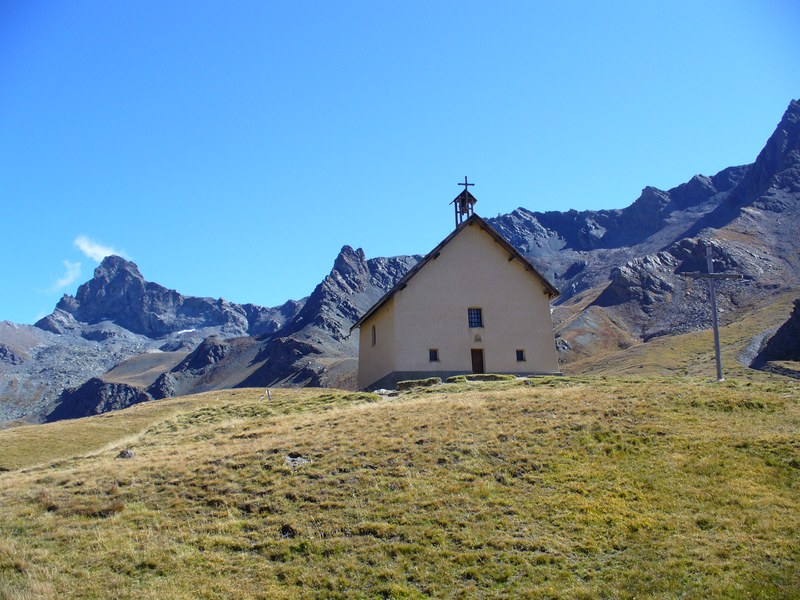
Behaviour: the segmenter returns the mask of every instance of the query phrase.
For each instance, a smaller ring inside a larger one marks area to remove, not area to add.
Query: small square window
[[[516,360],[519,362],[525,362],[526,360],[525,355],[525,351],[522,349],[517,349],[516,352]]]
[[[482,312],[482,308],[468,308],[468,326],[471,328],[479,328],[483,327]]]
[[[429,361],[432,362],[439,362],[439,353],[438,349],[429,349]]]

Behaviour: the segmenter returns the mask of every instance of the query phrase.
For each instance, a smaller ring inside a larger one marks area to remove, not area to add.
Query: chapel
[[[560,294],[558,290],[523,256],[494,229],[474,212],[475,197],[468,191],[470,184],[465,176],[464,190],[453,200],[456,228],[416,265],[352,326],[359,330],[358,387],[364,389],[393,388],[398,381],[438,376],[444,378],[458,374],[481,373],[500,373],[524,376],[560,374],[549,302]]]

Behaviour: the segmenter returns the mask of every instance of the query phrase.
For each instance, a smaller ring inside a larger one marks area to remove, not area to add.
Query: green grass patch
[[[409,380],[399,381],[397,384],[397,389],[401,391],[409,390],[418,387],[428,387],[441,385],[443,380],[439,377],[430,377],[425,379]]]
[[[511,374],[502,374],[483,373],[479,374],[467,374],[452,376],[445,379],[446,383],[463,383],[467,381],[480,382],[503,381],[512,381],[516,379],[516,376]]]
[[[479,382],[494,381],[512,381],[516,379],[516,376],[511,374],[502,374],[484,373],[479,374],[469,374],[464,376],[467,381],[475,381]]]

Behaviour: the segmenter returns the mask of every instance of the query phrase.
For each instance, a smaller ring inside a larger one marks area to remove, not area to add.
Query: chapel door
[[[472,367],[472,372],[477,374],[484,373],[484,358],[483,349],[471,349]]]

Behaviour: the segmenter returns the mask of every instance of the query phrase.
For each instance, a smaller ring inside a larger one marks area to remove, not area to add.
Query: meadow
[[[393,398],[327,389],[273,390],[271,403],[260,398],[261,390],[230,390],[150,403],[92,418],[0,431],[0,598],[601,598],[775,598],[800,597],[800,406],[797,381],[768,375],[719,383],[689,377],[583,376],[495,382],[466,382],[409,390]],[[122,449],[131,449],[133,458],[117,458]]]

